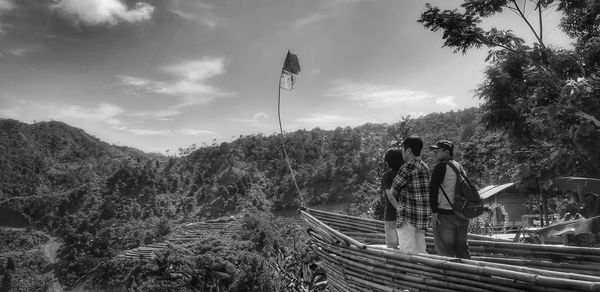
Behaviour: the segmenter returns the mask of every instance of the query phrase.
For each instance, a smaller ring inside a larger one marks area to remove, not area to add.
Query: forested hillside
[[[213,282],[200,282],[190,279],[187,283],[191,290],[201,287],[231,288],[235,285],[266,285],[272,288],[285,284],[257,278],[251,283],[240,282],[244,273],[262,267],[265,275],[276,272],[266,263],[281,256],[293,260],[292,266],[306,264],[307,244],[299,244],[302,230],[279,225],[270,212],[281,210],[296,210],[301,204],[302,197],[306,206],[336,204],[343,207],[340,211],[355,215],[375,216],[378,199],[379,177],[383,171],[382,156],[392,141],[411,135],[421,136],[427,147],[440,139],[451,139],[456,145],[455,159],[462,161],[473,180],[480,186],[520,180],[519,171],[523,166],[509,158],[517,149],[503,133],[486,130],[479,124],[479,108],[431,114],[416,119],[404,118],[394,124],[367,124],[353,128],[300,130],[282,135],[250,135],[217,145],[190,150],[186,156],[166,156],[144,153],[135,149],[110,145],[78,129],[60,122],[44,122],[28,124],[6,119],[0,120],[0,160],[1,166],[0,207],[19,213],[35,228],[61,238],[62,246],[58,253],[60,261],[53,267],[60,282],[67,287],[91,281],[94,286],[106,289],[139,286],[166,288],[176,284],[164,270],[165,265],[185,265],[191,274],[205,271],[217,261],[222,261],[222,276],[204,275]],[[178,230],[182,224],[225,216],[245,214],[243,235],[232,242],[207,242],[191,246],[170,248],[161,261],[143,267],[114,258],[124,250],[165,240],[173,230]],[[26,291],[30,269],[23,268],[7,277],[20,285],[18,291]],[[282,139],[287,150],[301,194],[296,191],[283,154]],[[199,260],[199,252],[214,250],[213,259]],[[426,147],[421,155],[428,164],[433,165],[432,154]],[[114,279],[114,271],[133,273],[134,277]],[[227,257],[233,249],[245,256]],[[29,259],[17,258],[16,263],[23,266]],[[43,264],[38,264],[37,272],[47,271]],[[245,263],[245,271],[238,270],[241,263]],[[12,233],[11,238],[28,241],[19,237]]]
[[[43,122],[28,124],[3,118],[0,122],[0,160],[3,171],[0,192],[1,207],[21,213],[37,229],[44,230],[62,238],[64,244],[59,252],[60,261],[56,268],[61,283],[68,286],[76,284],[99,265],[108,265],[119,251],[163,240],[178,223],[202,220],[227,215],[295,209],[301,204],[283,156],[280,136],[249,135],[218,145],[196,149],[186,156],[170,157],[145,153],[132,148],[110,145],[78,129],[60,122]],[[382,170],[382,156],[389,143],[410,134],[422,135],[427,145],[443,138],[454,140],[459,146],[458,157],[464,155],[463,147],[476,132],[476,109],[430,115],[417,119],[406,118],[394,125],[372,124],[351,128],[301,130],[285,134],[283,138],[306,205],[344,203],[346,213],[365,214],[377,200],[378,178]],[[425,150],[422,156],[430,163],[430,154]],[[254,228],[265,228],[262,224],[249,224]],[[272,238],[285,238],[271,234]]]

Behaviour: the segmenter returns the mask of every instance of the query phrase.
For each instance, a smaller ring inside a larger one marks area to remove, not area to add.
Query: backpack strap
[[[465,171],[459,171],[457,167],[452,163],[451,162],[447,162],[447,166],[448,165],[454,170],[457,175],[458,176],[460,176],[469,183],[471,183],[469,179],[466,176],[464,172]],[[456,178],[458,179],[458,177]],[[457,182],[458,184],[458,181]]]
[[[453,208],[452,202],[450,202],[449,198],[443,188],[440,186],[440,188],[443,194],[451,207]]]

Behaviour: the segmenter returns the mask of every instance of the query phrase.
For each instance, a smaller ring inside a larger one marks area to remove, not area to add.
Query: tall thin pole
[[[281,142],[284,154],[291,176],[293,182],[299,197],[300,203],[301,201],[301,206],[303,207],[305,206],[304,201],[303,195],[302,194],[297,183],[286,149],[284,141],[284,136],[281,119],[281,113],[280,109],[281,99],[281,77],[283,73],[283,68],[282,71],[280,75],[280,79],[278,85],[278,120],[279,122]]]

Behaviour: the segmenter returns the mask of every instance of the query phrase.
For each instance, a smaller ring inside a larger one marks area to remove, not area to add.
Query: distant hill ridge
[[[67,192],[79,192],[83,197],[101,196],[87,207],[94,208],[106,218],[121,218],[165,214],[170,218],[183,217],[211,218],[236,213],[251,205],[270,210],[295,209],[300,203],[283,156],[279,135],[265,136],[261,134],[242,136],[234,141],[197,149],[185,157],[168,157],[146,153],[133,148],[111,145],[79,129],[57,121],[28,124],[9,119],[0,119],[0,162],[3,168],[0,177],[0,198],[33,195],[48,195]],[[381,157],[391,141],[409,134],[418,134],[427,143],[433,143],[440,138],[451,139],[461,146],[475,134],[477,125],[476,117],[478,108],[469,108],[461,111],[431,114],[417,119],[404,120],[394,124],[367,124],[353,128],[299,130],[285,134],[285,143],[306,204],[312,204],[360,201],[376,194],[382,165]],[[423,158],[431,163],[431,155],[424,150]],[[460,158],[463,152],[459,146],[456,156]]]

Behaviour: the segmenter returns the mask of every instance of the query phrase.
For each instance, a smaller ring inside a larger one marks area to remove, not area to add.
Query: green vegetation
[[[180,157],[169,157],[107,144],[81,130],[59,122],[42,122],[29,125],[15,120],[0,119],[0,206],[21,214],[34,228],[61,238],[60,262],[50,266],[36,248],[45,241],[43,236],[30,230],[21,234],[2,231],[0,253],[5,255],[18,245],[28,252],[10,257],[14,270],[2,262],[2,287],[22,291],[41,291],[53,279],[52,270],[66,287],[86,284],[108,290],[133,289],[156,291],[278,291],[292,287],[312,287],[308,269],[314,258],[301,228],[274,219],[270,211],[295,210],[302,204],[292,182],[281,148],[283,138],[306,206],[344,203],[346,214],[380,217],[379,178],[383,171],[382,156],[390,142],[411,134],[421,136],[427,145],[441,139],[450,139],[458,146],[454,158],[461,161],[478,187],[516,181],[523,192],[532,193],[529,210],[562,213],[581,204],[581,198],[546,195],[539,201],[540,186],[549,178],[560,176],[600,177],[600,120],[599,33],[596,22],[600,7],[595,1],[548,1],[468,0],[458,10],[442,10],[429,5],[419,21],[428,29],[443,32],[444,45],[463,53],[484,46],[490,49],[485,79],[475,92],[483,102],[482,107],[426,115],[417,119],[405,118],[394,124],[367,124],[354,128],[300,130],[282,135],[244,135],[231,142],[198,148],[194,145],[179,149]],[[231,238],[208,237],[195,243],[172,245],[153,260],[128,261],[115,258],[121,251],[165,240],[185,223],[244,213],[242,231]],[[543,17],[536,26],[522,17],[537,41],[531,46],[508,30],[482,28],[480,20],[508,11],[524,17],[524,2],[536,15],[556,7],[563,16],[561,27],[574,41],[574,49],[557,49],[543,41]],[[431,154],[426,149],[421,156],[428,164],[433,165]]]

